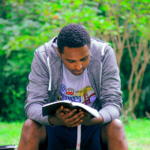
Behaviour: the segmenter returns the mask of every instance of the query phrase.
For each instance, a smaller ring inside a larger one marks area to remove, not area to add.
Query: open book
[[[81,103],[76,102],[72,102],[68,100],[64,100],[62,101],[58,101],[50,103],[43,105],[42,110],[43,116],[50,115],[51,115],[55,114],[56,110],[61,107],[61,105],[65,107],[63,108],[69,108],[71,110],[76,109],[80,109],[80,108],[88,112],[93,116],[97,118],[99,118],[99,114],[97,110],[88,106],[89,105],[85,105]]]

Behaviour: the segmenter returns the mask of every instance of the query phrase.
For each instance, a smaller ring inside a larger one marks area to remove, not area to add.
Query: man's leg
[[[21,138],[18,146],[18,150],[39,150],[39,145],[42,144],[46,143],[46,130],[45,126],[43,126],[36,122],[30,119],[27,119],[24,124],[22,129]]]
[[[110,150],[128,150],[128,146],[125,134],[124,126],[122,122],[118,119],[116,119],[111,122],[102,126],[101,137],[101,139],[104,144],[104,145],[102,143],[102,147],[103,146],[107,146],[107,149]],[[105,148],[101,148],[105,150],[106,150],[106,147]]]

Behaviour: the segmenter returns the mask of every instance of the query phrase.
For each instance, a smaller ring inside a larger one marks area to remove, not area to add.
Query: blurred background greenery
[[[92,36],[103,40],[110,43],[114,49],[120,71],[121,80],[123,95],[123,104],[122,115],[124,120],[128,123],[128,115],[135,119],[145,117],[150,118],[150,60],[150,11],[150,0],[73,0],[43,0],[39,1],[35,0],[0,0],[0,80],[0,121],[22,121],[26,119],[24,109],[26,94],[26,87],[28,83],[28,76],[31,68],[31,64],[33,57],[34,50],[41,45],[49,41],[52,37],[57,36],[62,27],[70,23],[76,23],[84,26],[90,34]]]

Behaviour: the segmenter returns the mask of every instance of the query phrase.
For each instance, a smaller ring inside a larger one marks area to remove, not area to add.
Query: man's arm
[[[43,100],[49,98],[48,91],[49,76],[48,71],[48,67],[46,61],[46,55],[42,55],[41,53],[45,53],[44,49],[45,48],[41,47],[35,51],[34,56],[31,67],[31,71],[29,77],[29,84],[27,87],[27,96],[25,108],[26,114],[28,118],[33,120],[41,124],[45,125],[49,125],[48,116],[43,117],[42,114],[42,106],[47,102]],[[42,52],[38,50],[42,48]]]
[[[99,110],[100,116],[99,118],[90,118],[87,122],[87,118],[85,122],[83,118],[83,120],[82,124],[88,125],[92,125],[97,124],[97,125],[104,124],[108,123],[115,119],[120,117],[122,104],[122,95],[120,81],[119,70],[118,68],[116,59],[115,54],[113,50],[110,46],[107,46],[105,49],[105,54],[102,61],[102,72],[101,83],[99,93],[100,97],[99,98],[101,102],[102,109]]]
[[[82,122],[81,118],[83,117],[82,115],[83,113],[82,112],[75,114],[74,110],[71,112],[66,114],[65,115],[61,109],[60,109],[56,111],[56,115],[48,116],[43,117],[42,112],[42,106],[47,102],[44,100],[49,98],[48,89],[49,78],[48,67],[46,60],[46,55],[43,55],[39,53],[38,49],[37,49],[34,54],[34,56],[31,67],[31,71],[29,77],[29,84],[27,87],[27,98],[25,108],[26,114],[28,118],[33,120],[43,125],[62,125],[70,127],[76,126]],[[44,49],[43,51],[40,53],[44,53]]]
[[[102,109],[98,112],[102,115],[103,119],[103,124],[107,123],[115,119],[119,118],[121,114],[122,100],[121,83],[119,72],[119,69],[117,63],[115,54],[111,46],[107,46],[105,50],[105,54],[103,59],[102,62],[102,74],[101,81],[100,98]]]

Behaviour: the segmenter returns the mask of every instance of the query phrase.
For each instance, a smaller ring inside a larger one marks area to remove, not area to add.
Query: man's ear
[[[56,48],[59,56],[61,59],[61,54],[57,46]]]

